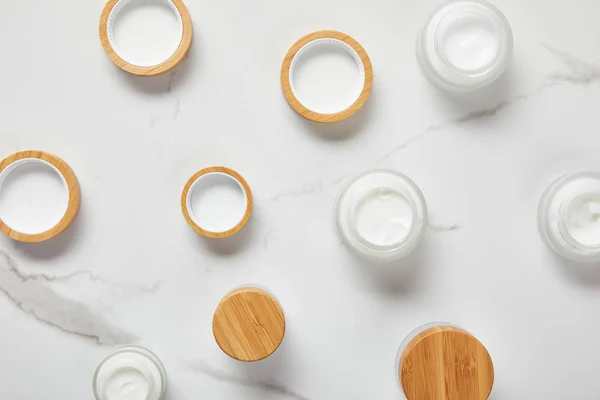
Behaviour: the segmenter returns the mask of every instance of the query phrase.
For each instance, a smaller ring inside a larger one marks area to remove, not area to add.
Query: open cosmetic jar
[[[469,92],[483,87],[491,83],[501,76],[509,65],[513,48],[513,37],[511,27],[502,12],[492,4],[484,0],[456,0],[440,6],[427,20],[419,32],[416,47],[418,61],[425,76],[437,87],[452,92]]]
[[[404,175],[397,172],[386,170],[376,170],[358,176],[349,180],[340,191],[334,204],[334,218],[338,234],[347,248],[357,255],[365,259],[375,261],[392,261],[404,257],[417,247],[425,232],[427,224],[427,207],[423,195],[414,182]]]
[[[492,390],[494,379],[494,369],[491,357],[484,345],[475,337],[468,332],[452,324],[441,322],[433,322],[421,326],[411,332],[403,341],[397,353],[394,372],[403,395],[403,399],[412,400],[487,400]]]
[[[161,400],[164,396],[167,380],[165,370],[161,362],[155,354],[142,347],[130,345],[117,348],[101,361],[96,370],[93,379],[93,391],[96,400]]]
[[[538,207],[538,226],[542,238],[548,247],[558,254],[569,259],[580,262],[600,262],[600,173],[587,171],[564,174],[554,181],[543,194]]]

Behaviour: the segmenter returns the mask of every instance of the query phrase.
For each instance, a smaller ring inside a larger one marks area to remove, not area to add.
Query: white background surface
[[[475,334],[489,348],[497,373],[492,399],[598,399],[597,365],[600,358],[600,272],[556,259],[543,245],[536,230],[536,205],[543,189],[559,174],[578,169],[599,169],[600,39],[598,28],[600,4],[597,0],[545,1],[497,0],[515,30],[515,54],[507,77],[483,94],[452,100],[433,90],[420,74],[413,51],[417,29],[438,2],[432,1],[307,0],[301,3],[270,0],[188,0],[195,28],[192,52],[179,70],[158,79],[133,78],[112,65],[100,46],[97,29],[103,0],[29,1],[3,1],[0,5],[0,47],[3,53],[0,105],[0,147],[3,156],[22,149],[37,148],[58,154],[72,166],[82,186],[81,212],[72,227],[52,242],[28,246],[0,237],[0,319],[2,323],[0,399],[54,399],[77,400],[92,398],[91,379],[96,363],[117,344],[133,342],[149,347],[162,358],[169,376],[168,400],[214,399],[331,400],[400,399],[392,366],[397,348],[409,330],[432,320],[450,320]],[[394,168],[412,177],[427,197],[432,225],[421,248],[395,273],[357,263],[336,238],[330,213],[335,195],[346,177],[373,168]],[[324,126],[301,119],[288,107],[280,91],[279,68],[287,49],[300,37],[316,29],[339,29],[355,37],[367,50],[374,65],[374,90],[364,110],[346,122]],[[236,363],[222,354],[212,338],[211,319],[218,300],[232,287],[252,281],[274,290],[286,310],[288,330],[284,345],[271,359],[252,365]],[[240,171],[254,191],[255,209],[251,223],[232,241],[214,243],[201,239],[184,221],[179,204],[183,184],[197,170],[218,163]]]

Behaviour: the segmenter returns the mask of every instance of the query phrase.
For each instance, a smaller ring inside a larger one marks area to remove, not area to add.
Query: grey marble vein
[[[586,86],[588,86],[593,83],[600,81],[600,65],[592,63],[582,60],[567,53],[557,49],[547,44],[543,43],[541,45],[550,53],[559,59],[568,68],[569,72],[554,73],[550,77],[551,80],[561,82]]]
[[[518,95],[512,99],[503,101],[492,107],[474,111],[462,116],[429,126],[422,131],[415,134],[383,155],[376,163],[379,164],[398,152],[421,140],[429,134],[433,132],[441,130],[447,127],[459,125],[481,119],[493,117],[506,108],[516,103],[530,98],[560,83],[566,83],[587,86],[600,81],[600,65],[585,61],[557,49],[547,44],[540,44],[550,53],[561,60],[569,70],[568,72],[554,73],[550,76],[548,81],[541,84],[531,92]]]
[[[171,96],[174,100],[175,104],[175,106],[172,118],[173,120],[177,120],[179,116],[181,107],[181,103],[179,98],[173,92],[173,85],[175,77],[177,72],[173,70],[170,74],[167,87],[167,91]]]
[[[291,191],[283,192],[276,194],[269,199],[270,202],[275,202],[283,198],[292,197],[296,197],[315,193],[323,191],[323,186],[321,181],[310,183],[303,186],[299,189]]]
[[[277,394],[289,399],[300,400],[309,400],[309,399],[292,391],[281,384],[268,382],[257,380],[247,377],[240,377],[215,368],[201,361],[199,361],[188,364],[190,370],[206,375],[218,381],[230,383],[241,386],[262,390],[268,392]]]
[[[430,223],[429,222],[428,226],[432,231],[440,233],[447,232],[455,231],[463,228],[460,225],[456,224],[451,224],[447,225]]]
[[[481,119],[490,118],[495,116],[502,111],[518,102],[526,100],[558,84],[556,81],[549,81],[541,84],[530,92],[518,95],[511,99],[503,101],[492,107],[474,111],[459,117],[450,119],[427,127],[423,130],[413,135],[403,142],[393,148],[376,161],[376,164],[383,162],[398,152],[421,140],[433,132],[439,131],[452,126],[458,126]]]
[[[68,281],[79,275],[86,276],[93,281],[104,283],[105,281],[86,271],[75,273],[60,277],[42,275],[26,274],[22,272],[5,252],[0,251],[0,291],[17,307],[37,320],[37,321],[66,333],[86,339],[92,340],[98,344],[103,345],[125,344],[134,342],[138,339],[129,332],[114,325],[97,309],[77,299],[69,298],[52,289],[52,285],[60,281]]]

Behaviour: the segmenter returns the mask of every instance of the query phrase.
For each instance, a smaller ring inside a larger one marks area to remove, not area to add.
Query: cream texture
[[[375,261],[391,261],[406,256],[418,245],[424,233],[427,222],[427,210],[424,198],[418,187],[407,177],[394,171],[376,170],[349,180],[339,193],[334,206],[334,214],[337,231],[344,244],[354,253],[364,258]]]
[[[154,355],[142,349],[133,348],[129,349],[125,348],[112,354],[100,365],[95,377],[94,388],[98,400],[161,400],[165,389],[164,371]]]
[[[511,28],[503,14],[492,4],[484,0],[457,0],[440,6],[422,26],[417,39],[417,55],[422,71],[432,83],[442,89],[453,92],[469,92],[490,84],[503,74],[509,63],[512,54],[513,40]]]
[[[550,185],[541,198],[538,213],[538,225],[543,238],[549,247],[560,255],[581,262],[593,262],[600,261],[600,173],[594,172],[576,172],[561,176]]]

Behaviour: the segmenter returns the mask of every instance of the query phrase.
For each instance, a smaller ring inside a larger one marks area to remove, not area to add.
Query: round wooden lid
[[[237,360],[247,362],[257,361],[265,358],[272,354],[280,345],[284,337],[286,324],[284,314],[280,305],[274,297],[265,290],[251,287],[245,287],[233,291],[222,299],[215,312],[213,320],[213,334],[218,345],[226,354]]]
[[[408,344],[402,355],[399,366],[400,378],[407,400],[487,400],[492,390],[494,376],[494,370],[491,358],[487,350],[474,336],[463,330],[453,327],[434,327],[419,334]]]

